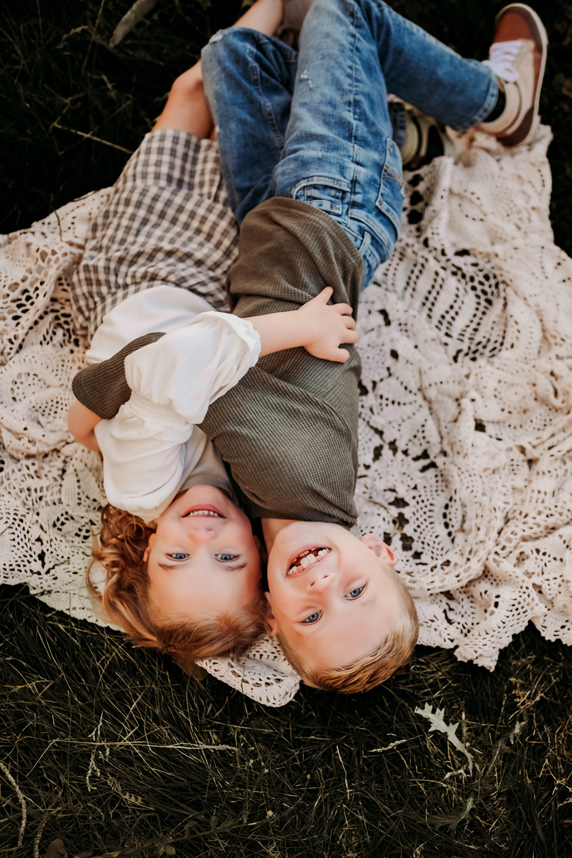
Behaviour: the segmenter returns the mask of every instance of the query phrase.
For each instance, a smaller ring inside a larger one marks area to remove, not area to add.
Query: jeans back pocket
[[[350,185],[347,181],[325,176],[312,176],[297,183],[292,190],[292,198],[309,204],[337,218],[348,210]]]

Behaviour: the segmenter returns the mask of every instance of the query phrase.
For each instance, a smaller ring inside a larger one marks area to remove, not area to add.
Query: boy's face
[[[376,536],[369,534],[360,540],[338,525],[308,522],[293,522],[278,532],[270,549],[268,560],[268,600],[270,607],[267,629],[270,634],[279,635],[309,672],[319,672],[327,668],[346,666],[374,652],[399,616],[402,609],[393,552]]]
[[[225,612],[240,613],[256,603],[260,592],[261,565],[258,539],[253,535],[249,518],[219,489],[209,485],[196,485],[177,497],[159,518],[156,533],[151,536],[144,558],[147,562],[150,582],[149,594],[152,605],[173,619],[208,619]]]

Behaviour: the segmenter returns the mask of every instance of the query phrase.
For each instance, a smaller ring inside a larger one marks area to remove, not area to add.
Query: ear
[[[156,533],[154,533],[150,535],[147,547],[145,550],[143,557],[143,562],[146,563],[148,562],[148,558],[154,541],[156,537]]]
[[[270,593],[266,592],[264,594],[266,601],[266,608],[264,620],[263,620],[265,629],[268,635],[273,636],[277,636],[278,632],[278,625],[273,613],[272,610]]]
[[[383,542],[383,540],[374,534],[370,533],[364,535],[361,541],[379,558],[389,565],[394,566],[397,561],[392,549]]]

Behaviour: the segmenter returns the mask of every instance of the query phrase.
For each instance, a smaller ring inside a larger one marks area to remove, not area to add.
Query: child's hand
[[[295,314],[301,327],[302,344],[309,353],[318,358],[343,363],[349,359],[349,350],[338,348],[342,344],[348,344],[357,342],[359,337],[355,329],[355,321],[352,316],[352,307],[345,303],[331,304],[327,303],[333,292],[332,287],[326,287],[319,294],[297,310]]]
[[[346,303],[327,305],[333,291],[332,287],[326,287],[318,295],[296,310],[288,312],[281,312],[253,317],[248,319],[259,336],[261,345],[260,356],[291,348],[304,347],[309,353],[318,358],[343,363],[349,358],[348,350],[339,348],[340,344],[354,343],[359,339],[355,329],[355,321],[351,316],[352,308]]]

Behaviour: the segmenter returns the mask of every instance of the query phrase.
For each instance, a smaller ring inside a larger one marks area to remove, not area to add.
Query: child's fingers
[[[331,306],[341,315],[348,316],[352,316],[353,311],[352,307],[348,304],[344,303],[339,303]]]
[[[315,298],[314,300],[317,300],[324,304],[326,304],[330,298],[333,293],[333,287],[327,285]]]
[[[330,359],[335,362],[344,363],[349,359],[349,351],[346,349],[338,348],[334,350]]]
[[[359,334],[354,330],[349,330],[345,332],[343,343],[354,343],[358,342],[359,338]]]

